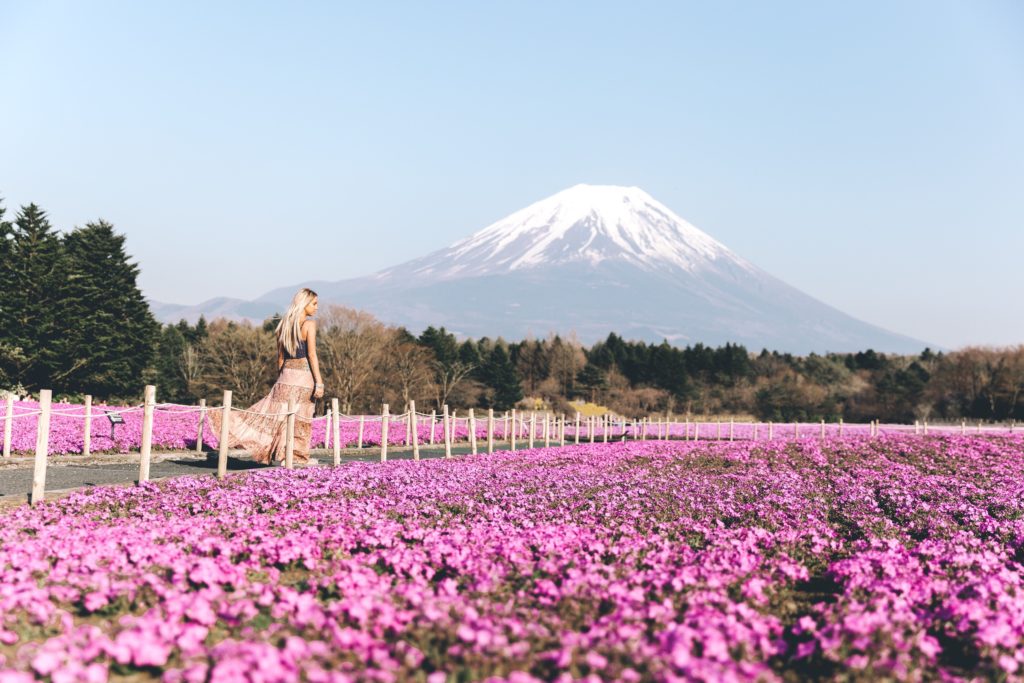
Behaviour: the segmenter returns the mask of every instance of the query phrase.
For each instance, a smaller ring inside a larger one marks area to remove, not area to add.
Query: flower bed
[[[822,425],[814,423],[793,424],[739,423],[731,426],[727,423],[689,423],[673,422],[668,428],[671,439],[732,440],[751,440],[819,438]],[[143,415],[139,407],[93,405],[91,431],[91,452],[135,451],[140,449]],[[192,406],[162,405],[154,413],[153,446],[159,449],[194,449],[198,432],[199,414]],[[75,454],[84,452],[84,405],[54,403],[52,408],[49,447],[50,454]],[[12,451],[21,454],[35,453],[38,403],[24,400],[13,405]],[[417,433],[420,445],[429,444],[432,429],[435,445],[443,444],[443,429],[439,415],[432,428],[429,417],[419,416]],[[354,448],[359,444],[359,417],[342,417],[339,432],[341,447]],[[362,445],[366,447],[380,446],[382,426],[379,416],[364,416]],[[827,437],[870,435],[870,424],[842,425],[832,423],[824,425]],[[389,422],[388,443],[394,445],[406,444],[407,425],[404,418],[394,418]],[[327,423],[323,416],[313,421],[311,440],[312,447],[324,447]],[[454,419],[453,442],[468,442],[470,429],[466,417]],[[886,434],[915,434],[915,427],[906,425],[882,425],[879,431]],[[984,428],[984,435],[1021,436],[1020,429],[990,426]],[[487,433],[487,417],[477,417],[476,424],[477,444],[483,449]],[[218,436],[205,421],[203,443],[208,448],[218,447]],[[646,427],[647,440],[655,440],[664,435],[665,424],[652,423]],[[121,412],[125,423],[115,426],[113,440],[105,411]],[[495,439],[506,440],[506,419],[495,416]],[[957,434],[963,429],[959,426],[932,427],[931,434]],[[535,447],[543,444],[543,418],[539,416],[535,428]],[[616,422],[609,430],[609,440],[621,439],[624,431]],[[528,427],[524,425],[517,434],[519,448],[526,447]],[[580,424],[581,443],[590,441],[588,428],[585,421]],[[642,428],[631,424],[625,429],[630,439],[643,432]],[[573,441],[574,424],[571,420],[566,426],[566,442]],[[594,429],[596,441],[603,441],[603,429],[598,425]],[[0,404],[0,422],[5,414],[6,404]],[[551,443],[558,443],[557,434],[552,430]],[[977,427],[970,427],[970,435],[978,434]]]
[[[136,450],[140,449],[143,417],[142,409],[98,404],[94,406],[90,432],[92,453]],[[162,406],[154,412],[153,446],[160,449],[194,449],[198,432],[199,414],[194,408],[186,406]],[[52,407],[49,444],[49,454],[74,454],[83,452],[85,411],[82,405],[53,403]],[[39,403],[30,401],[14,402],[12,429],[12,452],[29,455],[35,451]],[[363,446],[380,446],[382,426],[379,416],[368,416],[364,419]],[[340,423],[340,440],[344,448],[358,445],[359,418],[345,418]],[[391,420],[388,431],[390,445],[405,444],[407,427],[403,421]],[[313,421],[311,442],[314,447],[324,446],[327,422],[322,416]],[[468,441],[469,430],[466,419],[459,417],[452,437],[457,441]],[[427,444],[430,438],[429,418],[421,418],[417,433],[421,444]],[[218,437],[206,420],[203,441],[207,448],[218,447]],[[114,439],[105,411],[121,412],[125,423],[114,426]],[[434,428],[434,443],[443,443],[442,427],[439,418]],[[477,419],[478,439],[486,439],[486,420]],[[501,436],[504,422],[496,420],[496,434]],[[0,403],[0,424],[7,407]]]
[[[353,463],[338,468],[268,469],[226,478],[186,477],[134,488],[97,488],[54,503],[9,512],[0,529],[0,680],[101,681],[112,675],[162,678],[166,681],[229,681],[346,680],[471,680],[492,676],[518,680],[597,677],[617,680],[837,678],[1021,678],[1024,662],[1024,445],[1019,438],[889,437],[766,443],[663,442],[600,444],[419,462]]]

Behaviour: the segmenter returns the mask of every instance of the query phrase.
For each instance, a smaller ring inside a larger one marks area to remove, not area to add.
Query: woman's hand
[[[319,399],[323,398],[324,394],[324,385],[321,383],[315,383],[315,386],[313,394],[314,399]]]

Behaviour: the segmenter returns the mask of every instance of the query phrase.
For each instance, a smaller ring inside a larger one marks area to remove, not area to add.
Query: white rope
[[[12,411],[11,418],[12,420],[18,418],[37,415],[41,414],[42,410],[32,411],[21,413],[13,413]]]
[[[154,407],[154,411],[177,414],[185,414],[199,412],[208,412],[218,410],[222,410],[222,406],[209,406],[205,407],[193,406],[178,406],[174,404],[161,404]],[[180,407],[180,410],[170,410],[166,409],[167,406]]]

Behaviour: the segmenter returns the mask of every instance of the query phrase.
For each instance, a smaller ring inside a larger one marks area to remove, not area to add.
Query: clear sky
[[[973,0],[854,2],[410,2],[320,3],[57,2],[0,0],[0,192],[10,213],[33,200],[64,230],[101,217],[114,223],[141,264],[143,290],[155,300],[192,304],[217,295],[254,298],[271,289],[311,279],[337,280],[363,275],[445,246],[524,206],[577,183],[637,185],[759,267],[855,317],[940,345],[1024,344],[1024,3]]]

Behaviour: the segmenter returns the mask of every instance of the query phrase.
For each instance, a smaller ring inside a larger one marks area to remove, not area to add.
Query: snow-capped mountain
[[[317,290],[323,303],[336,303],[367,310],[386,322],[404,325],[415,332],[431,324],[465,336],[518,338],[574,332],[587,344],[615,332],[628,339],[718,345],[728,342],[741,343],[753,350],[764,348],[798,353],[873,349],[892,352],[920,352],[927,344],[857,320],[818,301],[755,267],[637,187],[578,185],[533,204],[441,250],[365,277],[333,282],[309,282],[274,290],[254,301],[234,305],[234,317],[259,318],[284,309],[297,287],[307,285]],[[163,306],[168,318],[197,318],[206,306],[186,308]],[[223,316],[232,305],[219,298],[210,305]]]
[[[379,273],[378,280],[411,275],[441,279],[491,275],[571,264],[584,264],[597,267],[604,262],[623,262],[648,271],[677,268],[691,273],[721,261],[752,270],[751,266],[705,233],[691,225],[639,188],[580,184],[533,204],[440,251]]]

